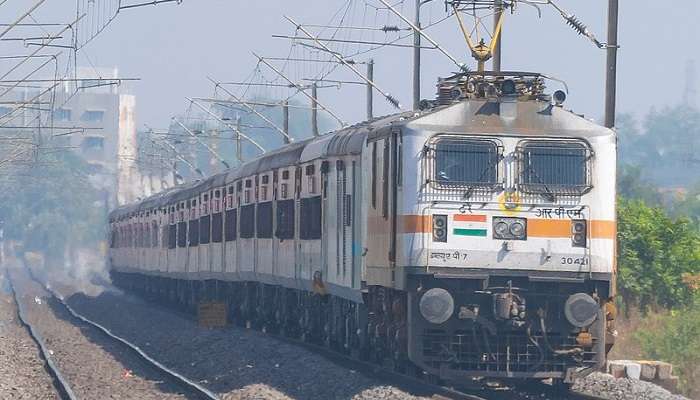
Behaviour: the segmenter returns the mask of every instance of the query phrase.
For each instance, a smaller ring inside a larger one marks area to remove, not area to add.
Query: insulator
[[[396,108],[398,109],[400,108],[400,104],[398,100],[391,95],[390,94],[386,94],[388,95],[385,95],[386,100]]]
[[[588,30],[586,25],[582,23],[579,19],[573,15],[567,18],[567,24],[569,25],[576,31],[580,34],[586,34],[587,30]]]
[[[381,28],[382,31],[386,33],[389,32],[397,32],[400,30],[398,26],[385,26]]]

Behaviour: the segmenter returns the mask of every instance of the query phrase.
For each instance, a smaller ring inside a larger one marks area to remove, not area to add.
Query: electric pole
[[[615,127],[616,101],[616,77],[618,42],[618,22],[619,0],[609,0],[608,17],[607,59],[606,78],[605,124],[605,126],[611,129]]]
[[[285,144],[289,144],[290,143],[289,136],[290,132],[289,129],[290,122],[289,117],[289,101],[285,100],[282,105],[283,123],[283,129],[286,135],[284,138],[284,142]]]
[[[413,110],[418,110],[419,108],[421,92],[420,81],[421,72],[420,74],[421,62],[421,38],[420,31],[421,27],[420,16],[420,11],[422,0],[416,0],[415,9],[415,17],[414,24],[416,29],[414,29],[414,48],[413,83]]]
[[[319,136],[318,117],[318,103],[317,98],[318,100],[317,86],[316,82],[313,82],[311,88],[311,92],[312,102],[311,101],[312,108],[311,113],[311,117],[312,131],[314,137]]]
[[[494,40],[496,41],[492,55],[492,68],[494,72],[501,72],[501,56],[502,40],[503,32],[501,27],[500,33]],[[494,18],[494,32],[498,25],[503,13],[503,0],[494,0],[495,9]]]

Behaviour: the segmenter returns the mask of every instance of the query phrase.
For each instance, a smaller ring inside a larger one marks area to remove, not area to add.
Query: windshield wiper
[[[543,187],[545,191],[545,193],[539,193],[547,200],[553,203],[556,201],[556,197],[554,193],[550,190],[546,183],[542,180],[535,170],[530,167],[526,168],[526,172],[531,172]]]
[[[468,186],[467,189],[463,195],[463,200],[466,200],[470,198],[476,188],[482,186],[480,183],[475,183]],[[494,165],[493,161],[489,161],[488,164],[481,173],[480,178],[479,176],[478,180],[481,183],[486,175]]]

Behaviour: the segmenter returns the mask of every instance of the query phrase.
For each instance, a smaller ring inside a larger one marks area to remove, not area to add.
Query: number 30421
[[[564,265],[588,265],[589,261],[588,258],[562,257],[561,260],[561,264]]]

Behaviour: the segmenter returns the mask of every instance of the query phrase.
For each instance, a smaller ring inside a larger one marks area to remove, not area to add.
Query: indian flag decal
[[[453,234],[458,236],[487,237],[487,219],[486,215],[462,214],[455,214],[453,217]]]

